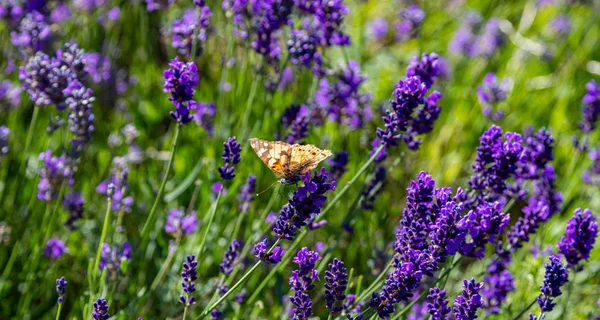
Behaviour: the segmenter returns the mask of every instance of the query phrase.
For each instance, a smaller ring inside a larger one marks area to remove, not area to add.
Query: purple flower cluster
[[[0,126],[0,156],[8,155],[9,149],[8,137],[10,133],[10,129],[9,129],[5,126]]]
[[[95,117],[92,111],[92,104],[95,100],[92,90],[83,86],[78,80],[72,80],[63,92],[66,98],[65,103],[69,113],[68,128],[75,137],[71,141],[75,154],[81,153],[86,145],[91,141],[91,134],[95,131],[94,122]]]
[[[42,163],[39,171],[40,179],[38,186],[37,200],[50,201],[57,198],[62,185],[66,184],[70,186],[74,184],[73,173],[69,159],[64,155],[58,157],[52,156],[52,151],[49,149],[45,152],[40,153],[39,158]]]
[[[386,158],[385,148],[393,147],[398,146],[401,138],[411,150],[417,150],[422,142],[417,136],[430,132],[433,128],[433,124],[438,117],[440,112],[440,108],[437,103],[441,97],[441,93],[435,91],[425,98],[425,94],[428,92],[427,86],[420,77],[412,76],[399,81],[399,83],[395,85],[394,96],[390,101],[392,107],[383,118],[385,129],[377,128],[377,143],[373,143],[374,147],[381,145],[385,147],[377,160],[381,161]]]
[[[4,81],[0,81],[0,111],[6,112],[11,109],[19,106],[21,99],[21,94],[22,90],[20,86],[14,85],[11,81],[7,80],[2,80]]]
[[[542,286],[540,286],[541,294],[536,298],[542,312],[550,312],[556,304],[552,302],[554,298],[560,296],[562,293],[560,289],[568,280],[568,271],[560,262],[561,257],[558,255],[554,255],[549,258],[550,262],[545,264],[546,271],[544,277],[544,281]]]
[[[483,300],[479,293],[483,286],[482,282],[478,283],[473,279],[469,280],[464,280],[463,285],[463,290],[460,296],[459,296],[454,300],[454,304],[453,311],[455,315],[457,320],[471,320],[477,318],[476,314],[477,310],[483,307]]]
[[[325,294],[326,306],[330,313],[334,313],[342,311],[344,308],[344,300],[346,300],[346,290],[348,282],[348,275],[343,261],[336,258],[334,258],[333,262],[328,265],[329,269],[325,271]]]
[[[213,124],[216,111],[216,107],[214,103],[207,103],[197,102],[192,104],[190,100],[190,107],[194,106],[196,111],[193,117],[197,125],[203,128],[211,137],[214,132],[214,128]]]
[[[318,252],[310,251],[304,246],[293,259],[292,261],[298,265],[298,270],[294,270],[289,279],[289,283],[294,291],[294,295],[290,297],[290,302],[294,305],[293,314],[293,320],[304,320],[309,318],[312,314],[312,302],[307,292],[315,288],[314,281],[319,281],[318,272],[316,269],[316,262],[321,259]]]
[[[424,83],[426,88],[430,89],[434,82],[441,73],[441,59],[438,54],[434,53],[423,53],[420,59],[416,56],[413,57],[409,63],[407,70],[406,77],[418,77]]]
[[[116,277],[121,271],[121,265],[126,261],[131,260],[132,249],[131,245],[127,242],[123,242],[121,249],[117,245],[111,246],[104,242],[102,246],[101,257],[99,264],[99,270],[102,271],[106,268],[108,270],[108,274],[112,277]]]
[[[192,211],[188,216],[183,208],[175,208],[169,210],[167,220],[165,226],[165,232],[166,232],[175,236],[183,236],[193,234],[197,228],[198,224],[198,220],[195,211]]]
[[[31,12],[27,13],[21,21],[17,31],[11,32],[11,38],[12,44],[23,49],[26,55],[30,55],[43,49],[47,43],[51,35],[51,31],[50,26],[46,20],[45,16],[35,10]]]
[[[174,20],[171,31],[172,35],[172,40],[171,45],[180,54],[186,57],[190,57],[193,50],[192,46],[194,45],[194,36],[196,37],[195,50],[196,55],[201,55],[203,50],[202,45],[207,41],[210,24],[210,19],[212,16],[210,9],[205,3],[196,8],[185,10],[181,19]]]
[[[348,154],[345,150],[340,152],[336,152],[333,157],[328,162],[330,166],[330,176],[332,180],[338,181],[343,175],[347,170],[347,165],[349,160],[348,158]]]
[[[18,26],[21,18],[25,11],[21,2],[16,0],[2,0],[0,3],[0,19],[8,23],[11,28]]]
[[[250,208],[250,204],[255,200],[254,196],[256,188],[256,177],[250,174],[247,179],[246,183],[242,188],[237,198],[239,204],[238,209],[242,214],[247,213]]]
[[[75,229],[74,223],[83,217],[84,208],[85,202],[83,198],[79,192],[73,191],[65,196],[63,200],[62,204],[66,211],[69,213],[69,217],[65,223],[64,223],[67,228],[71,230]]]
[[[328,174],[324,167],[319,174],[316,171],[312,177],[309,171],[301,178],[305,185],[298,188],[286,205],[284,205],[279,214],[273,228],[273,232],[281,239],[293,240],[296,235],[298,230],[303,226],[311,224],[319,213],[326,200],[325,192],[335,190],[336,185],[335,181],[329,180]]]
[[[408,8],[404,9],[399,13],[400,21],[395,24],[396,33],[395,37],[397,41],[405,41],[417,37],[419,29],[422,23],[425,18],[425,12],[416,5],[412,4]]]
[[[111,176],[107,179],[103,180],[96,188],[96,192],[112,198],[111,210],[116,211],[130,212],[134,201],[132,196],[126,196],[129,189],[129,170],[127,166],[127,161],[121,157],[114,157],[112,165]],[[110,183],[114,186],[114,190],[112,194],[108,192]]]
[[[501,212],[503,206],[499,202],[491,203],[483,201],[475,210],[471,210],[465,217],[465,221],[470,239],[463,244],[460,251],[462,255],[472,256],[482,260],[484,255],[484,251],[486,243],[496,243],[510,222],[510,217],[508,213]]]
[[[66,42],[64,50],[58,50],[55,57],[51,57],[42,52],[38,52],[33,56],[29,58],[28,63],[20,68],[19,79],[23,84],[24,89],[28,92],[32,101],[38,106],[41,106],[54,104],[59,110],[63,110],[67,105],[66,99],[78,85],[72,83],[78,81],[80,86],[84,82],[86,73],[84,66],[84,51],[79,48],[76,43]],[[85,98],[90,98],[91,92],[83,90],[85,94],[90,94]],[[71,101],[70,104],[72,104],[83,101]]]
[[[44,254],[47,258],[53,259],[57,259],[59,258],[64,254],[68,252],[68,251],[63,241],[57,238],[52,238],[48,240]]]
[[[590,133],[596,129],[596,125],[598,118],[600,114],[600,85],[597,84],[595,80],[590,80],[586,85],[586,93],[582,100],[582,109],[583,119],[579,125],[584,133]]]
[[[354,61],[350,61],[346,70],[336,72],[331,82],[325,78],[320,80],[318,89],[315,94],[314,103],[312,107],[312,122],[318,125],[322,125],[327,117],[332,121],[346,125],[353,129],[361,128],[372,119],[373,115],[370,105],[371,98],[369,94],[363,94],[359,92],[359,87],[368,79],[360,73],[360,65]]]
[[[553,33],[558,37],[564,37],[568,35],[571,31],[571,27],[572,28],[570,19],[568,15],[561,15],[553,19],[550,23],[550,28]]]
[[[223,180],[231,180],[236,176],[234,172],[235,170],[235,164],[238,164],[241,160],[241,146],[236,140],[236,136],[231,137],[225,142],[223,144],[225,148],[222,158],[226,165],[218,168],[218,172],[219,172]]]
[[[511,261],[511,252],[501,246],[503,245],[499,241],[496,251],[496,257],[487,269],[487,273],[484,278],[484,283],[483,296],[486,300],[486,306],[487,314],[495,314],[499,313],[501,304],[505,300],[509,293],[515,289],[514,278],[508,268]]]
[[[192,107],[189,102],[193,102],[193,96],[195,92],[194,87],[198,86],[199,80],[198,70],[194,62],[190,62],[186,63],[182,62],[176,57],[169,64],[170,67],[164,71],[164,87],[163,92],[172,94],[168,99],[175,105],[176,111],[169,112],[172,118],[181,124],[188,124],[194,117],[190,114]]]
[[[428,304],[427,303],[428,312],[431,316],[433,320],[443,320],[447,319],[452,309],[448,305],[448,301],[446,298],[446,291],[438,288],[431,288],[427,296]]]
[[[450,44],[450,50],[455,53],[459,54],[463,54],[470,57],[482,56],[489,57],[493,56],[496,51],[505,45],[506,41],[506,37],[499,27],[499,20],[495,18],[489,19],[484,25],[481,15],[475,11],[469,11],[464,18],[464,24],[455,34]]]
[[[510,86],[510,81],[505,78],[500,83],[494,73],[489,73],[484,77],[482,85],[478,86],[477,91],[477,95],[480,102],[483,106],[483,113],[485,116],[493,121],[497,121],[502,119],[505,115],[500,111],[494,111],[493,108],[494,107],[501,102],[505,101],[509,92]]]
[[[102,298],[100,298],[95,301],[93,305],[94,310],[92,312],[92,318],[95,320],[107,320],[110,318],[110,314],[108,312],[108,304],[106,300]]]
[[[191,294],[196,291],[195,286],[195,282],[197,279],[197,274],[196,269],[198,264],[195,260],[195,256],[191,255],[186,257],[186,262],[183,263],[183,270],[181,274],[183,280],[182,285],[183,290],[187,296],[181,295],[180,298],[180,302],[186,306],[188,306],[195,303],[195,299]]]
[[[229,275],[233,270],[235,264],[240,255],[240,251],[242,248],[242,243],[235,238],[229,246],[225,254],[222,262],[220,265],[220,271],[225,275]]]
[[[269,254],[268,239],[264,238],[263,240],[254,245],[254,250],[255,256],[260,260],[266,262],[270,264],[276,264],[281,261],[282,256],[284,255],[285,251],[279,246],[274,247],[272,251]]]
[[[301,140],[308,136],[310,111],[305,105],[292,105],[286,109],[282,116],[282,121],[283,127],[289,131],[286,141],[291,144],[301,143]]]
[[[64,276],[56,280],[56,291],[59,297],[58,296],[57,302],[60,304],[64,302],[64,297],[66,294],[67,281],[65,280]]]
[[[580,263],[584,260],[588,260],[591,251],[594,245],[598,232],[597,217],[588,209],[577,208],[572,218],[567,223],[565,234],[561,239],[557,245],[559,251],[566,259],[570,267],[578,270],[581,268]]]

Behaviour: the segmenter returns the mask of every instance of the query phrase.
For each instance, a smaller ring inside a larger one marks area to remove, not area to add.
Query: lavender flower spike
[[[170,68],[164,71],[164,78],[165,82],[163,91],[171,94],[170,101],[172,101],[176,108],[176,111],[170,113],[173,119],[177,121],[181,124],[188,124],[194,117],[190,114],[191,108],[189,104],[193,99],[195,91],[194,87],[198,86],[199,80],[198,71],[196,65],[192,62],[184,63],[179,61],[177,57],[169,63]]]
[[[290,296],[290,300],[294,306],[294,320],[304,320],[309,318],[312,314],[312,302],[307,292],[315,288],[314,281],[319,281],[318,272],[315,268],[317,261],[321,259],[317,252],[309,251],[306,247],[301,249],[292,261],[298,265],[298,270],[293,271],[290,277],[289,282],[294,292],[294,296]]]
[[[256,187],[256,177],[253,175],[249,175],[246,184],[244,185],[237,198],[239,203],[238,208],[241,214],[247,213],[250,208],[250,204],[254,201],[254,195]]]
[[[226,165],[218,168],[219,172],[223,180],[231,180],[236,176],[234,172],[235,168],[234,165],[239,163],[241,160],[241,148],[240,144],[236,142],[236,136],[231,137],[225,142],[223,144],[225,148],[222,158]]]
[[[269,239],[265,238],[263,240],[257,243],[254,247],[254,251],[256,258],[267,263],[272,264],[276,264],[280,262],[285,252],[280,246],[276,246],[269,254],[267,244]]]
[[[579,265],[582,260],[587,260],[594,245],[598,232],[597,219],[592,212],[588,209],[581,210],[581,207],[575,210],[574,215],[567,223],[565,234],[561,239],[557,245],[560,253],[564,255],[570,267],[577,270],[581,268]]]
[[[94,310],[93,310],[92,314],[92,318],[95,320],[107,320],[110,318],[110,314],[108,312],[108,304],[106,300],[102,298],[100,298],[96,300],[96,301],[93,305]]]
[[[237,259],[239,258],[241,247],[242,249],[242,243],[235,238],[229,246],[225,254],[222,262],[220,265],[220,271],[225,275],[229,275],[232,271]]]
[[[183,280],[182,284],[183,290],[186,294],[185,296],[183,295],[180,296],[180,302],[186,306],[186,307],[194,303],[195,303],[195,298],[191,294],[196,291],[194,282],[197,280],[197,276],[196,269],[198,264],[195,260],[195,256],[191,255],[186,257],[186,262],[183,263],[183,272],[181,273]]]
[[[329,268],[325,273],[325,294],[326,306],[330,313],[334,313],[342,311],[344,307],[343,303],[346,298],[345,292],[348,284],[348,275],[343,261],[336,258],[334,258],[333,263],[328,264]],[[337,305],[335,304],[341,301],[341,304]]]
[[[446,291],[438,288],[431,288],[429,292],[431,292],[427,295],[428,305],[427,303],[428,312],[431,316],[433,320],[443,320],[447,319],[452,309],[448,305],[448,301],[446,298]]]
[[[549,258],[550,262],[545,264],[546,271],[544,277],[544,281],[542,286],[540,286],[541,293],[537,299],[538,304],[543,312],[551,312],[556,303],[553,303],[553,298],[560,296],[562,293],[560,289],[568,280],[568,270],[561,264],[559,255],[554,255]]]
[[[66,294],[67,281],[65,280],[64,276],[56,280],[56,290],[59,297],[58,298],[57,302],[60,304],[64,302],[64,297]]]
[[[483,300],[479,293],[483,286],[483,282],[476,283],[474,279],[469,280],[464,280],[463,285],[463,290],[460,296],[457,297],[454,302],[454,306],[453,310],[457,320],[471,320],[477,318],[476,314],[477,310],[483,307]]]

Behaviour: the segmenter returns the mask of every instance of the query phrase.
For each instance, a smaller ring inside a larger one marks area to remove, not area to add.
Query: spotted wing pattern
[[[254,138],[250,140],[251,146],[261,160],[280,178],[290,179],[301,175],[316,168],[319,163],[331,155],[331,151],[327,150],[322,150],[313,145],[300,145],[296,144],[292,145],[281,141],[267,141],[262,139]]]

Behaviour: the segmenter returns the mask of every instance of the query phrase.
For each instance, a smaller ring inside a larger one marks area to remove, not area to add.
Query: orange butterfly
[[[295,144],[291,145],[281,141],[268,141],[253,137],[250,141],[251,146],[260,159],[280,178],[279,182],[284,185],[289,184],[294,184],[301,180],[303,175],[317,167],[320,162],[332,155],[331,150],[323,150],[313,145],[303,145]]]

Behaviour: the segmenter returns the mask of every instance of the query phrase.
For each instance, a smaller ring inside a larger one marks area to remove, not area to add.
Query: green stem
[[[258,84],[260,81],[260,77],[251,82],[253,83],[252,84],[250,92],[249,97],[247,100],[245,111],[243,116],[242,125],[242,130],[246,130],[251,113],[255,96],[257,90]],[[247,135],[250,134],[250,130],[248,130],[246,135],[245,133],[244,138],[247,138]]]
[[[27,161],[28,154],[31,143],[33,139],[33,135],[39,114],[40,107],[34,106],[34,109],[32,117],[29,126],[28,133],[25,146],[23,153],[23,158],[21,163],[21,167],[19,171],[20,173],[23,169],[23,167]]]
[[[59,192],[58,198],[56,200],[50,217],[50,221],[48,222],[46,231],[43,244],[46,244],[50,236],[50,234],[52,230],[52,226],[57,212],[59,207],[60,207],[66,188],[66,183],[64,180],[62,184],[61,183],[61,188]]]
[[[103,244],[106,238],[106,235],[108,230],[109,220],[112,204],[112,197],[110,196],[108,197],[107,198],[107,207],[104,220],[101,236],[96,255],[94,264],[93,275],[93,279],[95,282],[97,275],[97,274],[99,267],[100,260],[102,249]]]
[[[536,298],[524,309],[515,317],[514,316],[513,320],[519,320],[523,314],[524,315],[537,301],[537,298]]]
[[[166,273],[166,272],[170,267],[172,263],[174,257],[175,257],[178,250],[181,237],[178,233],[178,235],[176,239],[175,249],[173,250],[169,250],[169,253],[167,258],[164,262],[159,272],[155,278],[151,285],[150,291],[154,291],[163,281],[165,277]]]
[[[219,204],[223,188],[221,188],[221,189],[218,193],[215,204],[214,205],[211,211],[209,216],[209,220],[206,226],[206,228],[200,244],[199,253],[198,251],[198,256],[199,260],[202,255],[208,234],[213,223],[216,211]]]
[[[359,302],[363,300],[371,294],[376,288],[380,282],[382,282],[387,273],[391,268],[393,265],[394,259],[391,259],[385,268],[379,275],[371,285],[356,299],[355,300],[355,305]]]
[[[151,227],[154,223],[155,213],[163,193],[171,168],[180,135],[181,125],[182,124],[178,123],[176,129],[174,140],[171,151],[167,166],[160,186],[156,197],[148,217],[146,221],[142,230],[142,238],[146,238],[150,231]]]
[[[56,318],[54,319],[59,320],[63,304],[61,303],[58,304],[58,309],[56,314]]]
[[[262,260],[259,260],[243,275],[241,279],[237,282],[222,296],[215,302],[208,307],[197,319],[201,319],[208,315],[210,312],[223,302],[226,298],[237,290],[250,276],[262,263]],[[271,253],[274,248],[280,243],[281,239],[278,239],[271,247],[268,251],[267,255]]]
[[[564,304],[565,304],[565,307],[562,309],[560,317],[557,319],[567,319],[564,317],[569,305],[569,301],[571,296],[573,283],[574,283],[576,273],[574,273],[573,277],[574,278],[569,281],[565,287],[565,290],[567,294],[566,297]]]
[[[187,305],[184,307],[184,311],[183,315],[182,320],[185,320],[186,318],[188,306]]]

